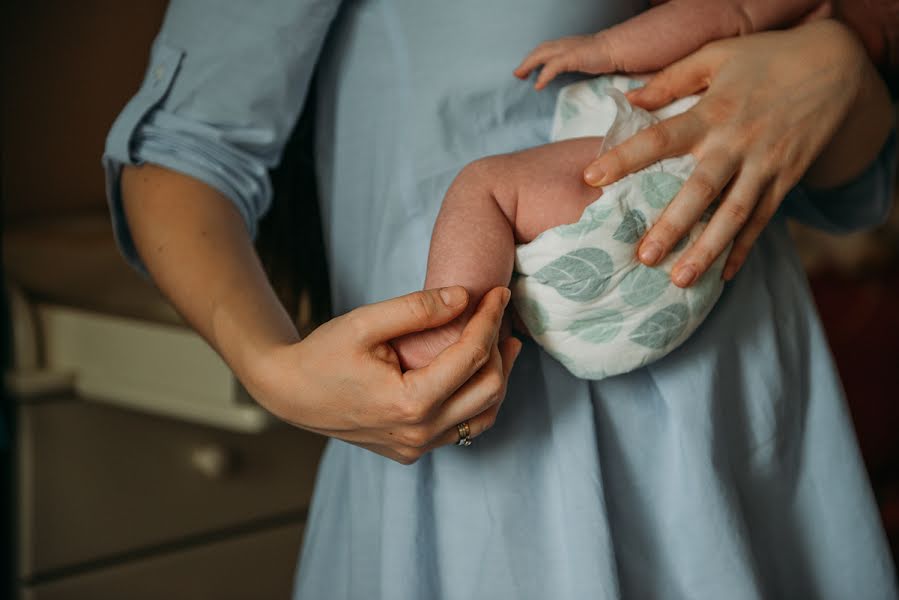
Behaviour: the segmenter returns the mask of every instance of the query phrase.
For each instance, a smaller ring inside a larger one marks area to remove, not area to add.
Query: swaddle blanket
[[[680,189],[696,164],[691,155],[663,160],[603,188],[601,196],[584,210],[579,222],[548,229],[531,242],[517,247],[512,293],[515,306],[534,339],[579,378],[596,379],[631,371],[666,355],[686,340],[705,318],[723,290],[721,277],[727,250],[698,282],[684,290],[670,282],[671,268],[704,229],[708,218],[704,217],[660,264],[650,268],[636,260],[636,244]],[[631,106],[621,92],[639,85],[637,81],[615,75],[572,84],[561,90],[556,105],[552,134],[553,141],[586,136],[605,136],[600,154],[662,118],[685,111],[697,98],[685,98],[652,114]]]

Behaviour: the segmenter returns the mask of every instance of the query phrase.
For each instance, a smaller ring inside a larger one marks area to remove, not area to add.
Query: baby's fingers
[[[564,41],[562,40],[547,42],[542,43],[529,53],[518,67],[514,71],[514,75],[520,79],[524,79],[528,77],[532,71],[545,64],[560,51],[560,44]]]
[[[542,66],[540,74],[535,84],[537,90],[542,89],[557,76],[562,73],[571,72],[582,72],[596,74],[613,70],[602,39],[595,36],[577,36],[543,43],[534,50],[514,72],[517,77],[524,79],[535,69]]]
[[[544,88],[557,76],[562,73],[575,71],[578,70],[569,53],[551,58],[542,68],[534,86],[536,90],[540,90]]]

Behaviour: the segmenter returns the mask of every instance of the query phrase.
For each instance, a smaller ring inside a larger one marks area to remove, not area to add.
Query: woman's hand
[[[136,247],[154,281],[187,321],[223,358],[252,396],[271,413],[300,427],[349,441],[401,462],[410,464],[430,449],[457,441],[456,424],[469,420],[472,438],[493,425],[520,342],[498,333],[510,292],[499,287],[486,294],[458,340],[424,369],[402,372],[389,340],[407,333],[441,326],[464,312],[469,295],[462,286],[424,291],[356,309],[323,325],[301,342],[295,326],[269,284],[253,248],[245,223],[233,204],[213,187],[180,173],[150,164],[122,169],[122,187],[125,210]]]
[[[469,301],[465,288],[459,286],[435,290],[427,290],[356,309],[319,327],[302,342],[277,346],[258,358],[247,379],[249,392],[276,416],[306,429],[350,442],[407,465],[436,447],[455,443],[458,439],[456,424],[468,420],[472,439],[491,427],[504,397],[508,376],[522,344],[514,338],[501,339],[500,327],[510,291],[496,287],[485,296],[465,328],[458,342],[448,347],[424,368],[403,372],[389,340],[402,335],[441,326],[462,313]]]
[[[889,130],[889,102],[881,81],[865,56],[864,48],[847,28],[831,20],[821,20],[786,31],[765,33],[715,42],[657,74],[645,87],[628,95],[632,103],[653,111],[677,98],[707,90],[700,101],[690,110],[646,129],[589,164],[583,176],[590,185],[607,185],[662,158],[692,153],[697,159],[696,170],[639,246],[638,256],[646,265],[658,264],[701,217],[706,208],[720,195],[720,204],[703,234],[676,264],[671,277],[675,284],[685,287],[695,282],[733,241],[723,278],[731,280],[745,260],[753,244],[789,190],[799,182],[816,160],[824,165],[808,183],[827,187],[844,183],[861,172],[874,158]],[[843,148],[827,146],[838,130],[853,134],[839,141]],[[860,115],[864,123],[848,123],[851,109]]]

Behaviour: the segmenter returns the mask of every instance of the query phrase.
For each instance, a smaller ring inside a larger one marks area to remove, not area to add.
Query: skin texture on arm
[[[792,25],[803,19],[828,15],[830,10],[829,3],[821,0],[669,0],[620,24],[592,35],[568,37],[543,43],[533,50],[513,73],[524,80],[535,69],[542,68],[534,87],[542,89],[559,74],[566,72],[580,72],[594,74],[618,72],[643,73],[658,70],[688,55],[711,41]]]
[[[602,137],[587,137],[548,144],[514,153],[489,157],[471,163],[462,170],[449,188],[434,227],[429,255],[425,289],[462,284],[475,302],[493,287],[508,285],[513,271],[515,245],[532,241],[537,235],[550,228],[577,221],[587,206],[599,197],[600,191],[585,184],[580,176],[583,164],[595,156],[602,143]],[[405,336],[392,342],[405,368],[419,368],[427,364],[448,345],[456,341],[471,314],[466,311],[452,322],[440,328]]]
[[[408,333],[441,326],[458,316],[469,304],[468,294],[460,287],[423,291],[359,308],[325,323],[302,341],[268,282],[242,219],[231,202],[214,189],[190,177],[152,165],[123,168],[122,191],[127,220],[138,252],[158,286],[192,327],[216,349],[253,397],[274,415],[297,426],[347,441],[408,465],[430,450],[457,441],[456,424],[468,420],[473,438],[492,426],[504,396],[508,376],[521,345],[516,339],[499,340],[499,328],[510,291],[497,288],[486,293],[456,342],[424,369],[403,373],[388,340]]]
[[[291,320],[270,287],[241,217],[234,206],[214,189],[194,179],[154,165],[140,167],[124,167],[122,178],[124,207],[133,238],[143,260],[160,290],[169,298],[187,323],[220,353],[239,378],[249,377],[252,359],[274,345],[297,343],[299,337]]]

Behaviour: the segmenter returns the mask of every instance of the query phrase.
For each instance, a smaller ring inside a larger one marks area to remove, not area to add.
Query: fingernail
[[[598,165],[589,165],[584,173],[584,179],[586,183],[593,186],[597,186],[601,184],[603,179],[605,176],[605,171]]]
[[[641,247],[639,251],[639,257],[642,262],[647,265],[653,265],[658,261],[661,255],[662,251],[661,245],[656,242],[646,242]]]
[[[697,275],[695,268],[691,266],[687,266],[679,268],[674,277],[675,284],[681,287],[687,287],[693,283]]]
[[[511,296],[511,292],[508,288],[504,288],[502,293],[503,295],[503,305],[504,309],[507,306]]]
[[[514,363],[517,359],[522,349],[523,345],[521,341],[517,339],[515,339],[515,343],[516,347],[513,351],[512,362]]]
[[[456,307],[464,303],[467,299],[467,295],[463,287],[457,286],[441,288],[439,293],[445,305],[449,307]]]
[[[723,281],[728,281],[732,280],[736,273],[737,269],[734,265],[727,265],[723,272],[722,277]]]

